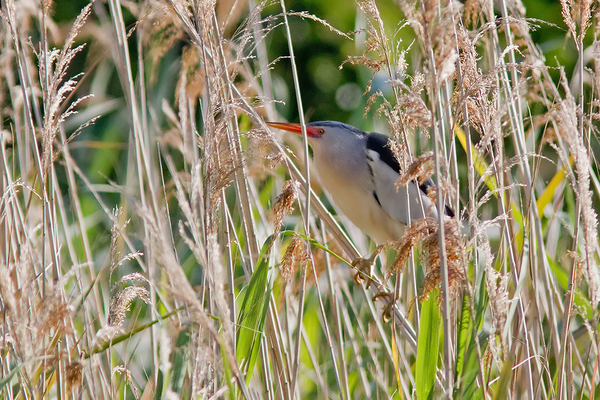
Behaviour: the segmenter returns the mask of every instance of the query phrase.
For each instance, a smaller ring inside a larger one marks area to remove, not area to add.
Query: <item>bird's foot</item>
[[[398,299],[394,293],[390,293],[382,291],[373,296],[372,300],[376,302],[378,300],[382,298],[388,298],[387,304],[383,307],[382,318],[383,322],[388,323],[393,317],[393,310]]]
[[[371,255],[369,258],[358,258],[353,261],[352,265],[357,271],[355,275],[354,274],[354,279],[357,284],[362,285],[366,280],[366,289],[369,288],[372,281],[372,277],[373,267],[375,263],[375,260],[379,255],[386,245],[381,245],[376,247],[375,251]]]
[[[372,281],[371,277],[372,273],[373,265],[373,260],[369,259],[361,258],[356,258],[352,263],[352,265],[357,271],[354,276],[354,279],[357,284],[362,285],[365,281],[367,290],[368,289]]]

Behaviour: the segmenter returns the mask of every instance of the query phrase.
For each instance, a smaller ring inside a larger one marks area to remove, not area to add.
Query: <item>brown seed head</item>
[[[304,250],[304,243],[302,239],[299,235],[294,235],[290,244],[287,248],[282,260],[280,267],[282,277],[285,281],[289,281],[294,272],[296,266],[305,263],[309,261],[309,257],[308,253]]]
[[[131,304],[138,297],[147,304],[151,303],[148,290],[144,287],[130,286],[122,289],[116,292],[112,299],[109,311],[108,320],[108,324],[112,326],[120,326],[124,321],[126,312],[128,311]]]
[[[402,271],[410,255],[411,251],[421,239],[423,236],[435,228],[435,221],[430,218],[424,218],[413,221],[412,225],[406,229],[401,239],[394,245],[397,252],[397,256],[392,265],[392,268],[388,271],[387,276],[388,278],[393,273]]]
[[[300,183],[298,181],[290,180],[285,182],[281,193],[277,197],[270,212],[270,219],[275,226],[275,232],[279,232],[283,223],[283,219],[285,216],[293,211],[293,203],[297,200],[299,187]]]
[[[81,385],[82,379],[83,364],[77,360],[72,362],[65,367],[66,375],[66,381],[68,386],[72,389],[79,387]]]
[[[429,178],[433,173],[433,152],[426,152],[414,160],[410,165],[406,172],[399,177],[395,185],[397,190],[398,190],[409,182],[416,180],[421,184]]]
[[[434,218],[425,218],[414,221],[412,225],[406,229],[402,239],[396,244],[397,256],[387,276],[395,272],[401,271],[409,257],[412,249],[420,242],[422,259],[427,267],[427,273],[421,288],[420,300],[424,299],[433,288],[440,287],[441,283],[440,267],[441,263],[439,248],[438,223]],[[466,246],[460,234],[457,222],[453,219],[447,218],[444,224],[447,270],[448,268],[448,280],[451,297],[457,295],[464,286],[466,277],[464,270],[464,265],[466,258]]]

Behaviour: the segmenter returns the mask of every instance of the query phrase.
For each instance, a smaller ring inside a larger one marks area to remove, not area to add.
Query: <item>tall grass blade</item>
[[[259,354],[260,345],[269,305],[269,300],[272,288],[268,278],[269,268],[269,255],[275,236],[270,236],[263,245],[261,252],[261,257],[258,262],[257,266],[250,279],[244,298],[238,318],[238,329],[236,343],[236,357],[243,371],[246,375],[246,380],[249,382]]]
[[[438,290],[434,289],[429,295],[422,305],[419,334],[418,339],[415,380],[417,400],[425,400],[432,398],[436,375],[437,367],[439,359],[439,347],[441,327],[441,320],[440,309],[438,305]]]

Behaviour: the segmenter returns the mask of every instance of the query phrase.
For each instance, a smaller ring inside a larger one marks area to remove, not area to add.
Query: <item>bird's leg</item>
[[[395,305],[399,297],[400,280],[399,275],[397,275],[394,290],[393,292],[388,292],[382,287],[378,288],[382,290],[373,297],[373,301],[377,301],[379,298],[386,297],[387,299],[387,304],[384,306],[382,314],[382,320],[387,323],[393,318],[393,314]]]
[[[353,279],[359,284],[363,284],[366,280],[366,288],[368,289],[372,281],[372,272],[375,261],[377,257],[388,245],[379,245],[369,257],[370,258],[358,258],[353,261],[352,265],[357,271]],[[385,291],[382,285],[372,299],[374,302],[384,297],[388,298],[387,303],[383,309],[382,318],[385,323],[389,322],[393,317],[393,310],[397,300],[398,301],[397,290],[391,293]]]
[[[357,271],[355,275],[354,274],[354,279],[357,284],[362,285],[366,280],[366,288],[368,289],[370,286],[372,279],[371,280],[375,260],[382,251],[387,245],[379,245],[369,257],[370,258],[358,258],[353,261],[352,265]]]
[[[357,271],[354,276],[354,279],[357,284],[362,285],[366,280],[366,288],[368,289],[371,283],[372,279],[371,279],[374,260],[372,256],[367,259],[363,258],[358,258],[353,261],[352,265]]]
[[[398,299],[395,293],[390,293],[388,292],[382,291],[373,296],[372,300],[375,301],[382,298],[388,298],[388,303],[384,306],[382,314],[382,318],[383,322],[387,323],[392,319],[393,315],[393,310]]]

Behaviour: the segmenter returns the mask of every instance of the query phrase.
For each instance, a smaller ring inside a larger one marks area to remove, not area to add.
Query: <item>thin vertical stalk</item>
[[[305,185],[306,193],[310,193],[310,165],[307,134],[298,75],[292,41],[287,14],[287,12],[284,0],[280,0],[286,33],[286,35],[290,57],[294,85],[299,117],[304,145]],[[301,286],[299,296],[299,310],[297,318],[299,327],[303,323],[305,291],[306,287],[306,277],[307,263],[303,265],[301,276]],[[295,355],[292,368],[291,386],[295,393],[300,357],[301,335],[299,333],[296,338],[295,351]],[[304,228],[307,238],[310,237],[310,196],[305,196],[304,212]],[[306,247],[310,254],[310,244],[307,239]],[[314,267],[313,257],[311,253],[310,258],[310,264]]]
[[[425,36],[424,39],[430,66],[430,75],[429,80],[431,85],[429,94],[431,107],[434,110],[437,106],[439,117],[443,120],[437,121],[435,112],[431,112],[431,124],[433,131],[435,180],[437,188],[436,193],[437,199],[438,219],[438,234],[440,265],[439,264],[440,272],[442,295],[442,310],[441,310],[444,332],[444,374],[445,380],[444,385],[445,397],[449,399],[452,398],[453,385],[453,363],[452,332],[450,322],[450,299],[444,227],[444,219],[445,215],[443,211],[445,209],[444,196],[441,189],[442,187],[441,160],[445,161],[445,157],[440,146],[443,141],[444,111],[441,107],[439,96],[439,81],[436,69],[436,63],[431,40],[429,36],[428,26],[426,21],[423,31]],[[423,16],[427,15],[424,3],[420,3],[421,12]]]
[[[320,287],[318,283],[318,277],[315,268],[312,268],[313,273],[313,277],[316,283],[315,288],[317,292],[317,296],[322,317],[322,321],[323,327],[327,341],[330,354],[334,370],[336,381],[340,390],[340,395],[341,399],[349,399],[349,390],[347,386],[347,381],[343,383],[340,377],[340,373],[338,364],[336,359],[334,346],[329,327],[327,320],[329,315],[326,313],[322,298]],[[332,295],[333,293],[332,288],[330,284],[330,288]]]
[[[442,183],[440,161],[439,157],[441,151],[439,141],[443,139],[436,128],[437,125],[432,112],[432,125],[434,128],[434,158],[436,182],[438,189],[436,194],[437,198],[438,216],[438,234],[440,261],[440,270],[442,293],[442,316],[444,331],[444,369],[446,398],[451,399],[453,387],[453,361],[451,337],[450,314],[450,300],[448,274],[448,268],[446,256],[445,236],[444,227],[444,197],[441,189]]]
[[[330,296],[330,302],[332,310],[333,318],[336,322],[335,327],[335,333],[337,338],[339,357],[340,357],[341,365],[340,371],[341,371],[343,385],[342,386],[346,394],[346,398],[350,398],[350,390],[348,384],[347,366],[343,343],[344,343],[338,300],[338,295],[334,287],[333,283],[330,254],[326,252],[325,256],[325,260],[327,280]],[[359,371],[366,396],[371,398],[370,389],[366,383],[366,379],[362,365]],[[324,226],[321,226],[321,238],[323,242],[326,242],[326,238],[327,232]],[[358,364],[361,365],[360,361]]]

